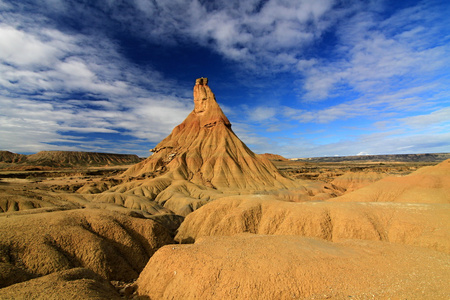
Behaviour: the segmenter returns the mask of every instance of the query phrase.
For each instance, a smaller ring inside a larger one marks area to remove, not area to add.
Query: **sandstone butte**
[[[8,185],[0,185],[0,284],[0,299],[357,299],[450,299],[450,159],[435,166],[420,169],[404,177],[351,174],[334,182],[339,188],[348,191],[344,196],[330,184],[290,179],[282,175],[265,156],[257,156],[233,133],[230,123],[218,105],[206,78],[198,78],[194,87],[194,111],[154,148],[152,156],[128,169],[120,178],[124,182],[112,187],[104,182],[99,185],[93,182],[73,193],[60,193],[37,190],[8,189]]]
[[[231,123],[224,114],[216,101],[215,96],[208,85],[208,78],[198,78],[193,91],[194,109],[182,123],[174,128],[171,134],[163,140],[151,151],[155,153],[144,161],[127,170],[124,175],[135,177],[144,175],[161,174],[166,178],[173,180],[187,180],[193,183],[215,189],[221,189],[264,190],[274,188],[285,188],[293,186],[293,182],[280,174],[272,163],[262,157],[256,155],[236,136],[231,128]]]

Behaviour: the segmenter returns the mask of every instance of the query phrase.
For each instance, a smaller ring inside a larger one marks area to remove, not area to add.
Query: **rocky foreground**
[[[65,173],[50,173],[55,177],[15,178],[9,173],[0,179],[0,299],[371,299],[450,299],[450,160],[412,168],[396,165],[391,173],[383,164],[367,170],[352,168],[323,172],[309,180],[299,175],[286,160],[275,155],[256,155],[235,135],[228,120],[217,103],[206,78],[199,78],[194,88],[194,110],[172,133],[152,150],[154,154],[119,174],[87,172],[63,177]],[[13,157],[19,165],[23,157]],[[277,169],[269,159],[277,163]]]

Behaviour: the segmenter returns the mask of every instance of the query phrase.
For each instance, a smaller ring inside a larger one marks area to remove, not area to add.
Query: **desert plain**
[[[450,299],[450,153],[304,159],[289,160],[274,154],[255,154],[234,134],[231,124],[217,103],[206,78],[198,78],[194,87],[194,109],[180,125],[154,148],[145,160],[132,155],[53,151],[44,151],[28,156],[2,151],[0,166],[0,299]]]

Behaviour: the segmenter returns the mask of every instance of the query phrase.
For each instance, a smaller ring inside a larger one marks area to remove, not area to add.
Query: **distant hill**
[[[25,155],[17,154],[7,151],[0,151],[0,162],[9,163],[14,163],[37,166],[58,167],[87,166],[121,165],[140,163],[141,159],[137,155],[127,154],[120,154],[73,151],[43,151],[30,155]]]
[[[265,154],[257,154],[261,157],[264,157],[270,160],[275,161],[288,161],[288,159],[282,156],[281,155],[268,153],[263,153]]]
[[[290,160],[296,161],[317,162],[334,162],[357,161],[386,162],[390,161],[395,162],[438,162],[443,161],[450,158],[450,153],[429,153],[425,154],[402,154],[380,155],[370,155],[348,156],[323,157],[303,158],[294,158]]]
[[[11,163],[20,163],[26,161],[27,157],[26,155],[19,154],[7,151],[0,151],[0,162]]]

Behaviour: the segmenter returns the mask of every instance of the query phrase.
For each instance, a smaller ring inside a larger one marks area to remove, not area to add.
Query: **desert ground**
[[[194,88],[194,111],[152,150],[153,154],[144,160],[133,156],[95,153],[46,151],[28,156],[2,151],[0,166],[0,299],[450,299],[450,154],[326,158],[289,160],[274,154],[255,154],[232,131],[231,124],[218,105],[206,79],[199,77]]]

